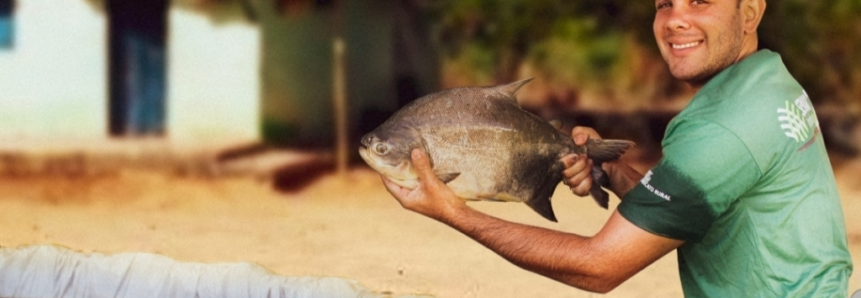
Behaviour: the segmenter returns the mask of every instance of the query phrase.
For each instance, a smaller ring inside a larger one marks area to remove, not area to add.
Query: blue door
[[[0,49],[8,48],[12,48],[14,40],[13,14],[14,4],[14,0],[0,0]]]
[[[168,0],[107,0],[107,7],[109,18],[109,63],[110,73],[109,128],[112,136],[159,136],[165,134],[166,105],[165,101],[166,89],[166,36]]]

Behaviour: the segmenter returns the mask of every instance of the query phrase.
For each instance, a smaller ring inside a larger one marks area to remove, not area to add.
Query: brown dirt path
[[[600,295],[584,292],[520,269],[450,228],[402,209],[386,192],[375,173],[364,168],[355,168],[345,181],[332,175],[325,176],[299,192],[278,193],[266,182],[257,178],[205,178],[130,171],[108,176],[84,178],[36,177],[0,179],[0,246],[12,247],[30,244],[57,244],[82,251],[117,252],[154,252],[182,261],[211,262],[255,262],[283,275],[333,276],[354,279],[375,290],[397,294],[421,293],[444,297],[591,297]],[[524,205],[512,203],[470,203],[477,209],[505,219],[591,236],[599,229],[610,213],[596,206],[590,199],[572,196],[565,187],[560,187],[554,197],[554,206],[560,220],[558,224],[547,222]],[[605,297],[681,297],[675,254],[670,254],[630,280]],[[861,263],[861,165],[860,158],[837,168],[855,266]],[[850,292],[861,288],[861,273],[851,277]]]

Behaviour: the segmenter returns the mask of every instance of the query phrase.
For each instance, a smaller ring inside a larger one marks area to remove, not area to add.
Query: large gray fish
[[[576,146],[571,137],[537,116],[522,109],[515,98],[516,91],[530,80],[492,87],[465,87],[446,90],[422,97],[401,109],[379,127],[362,138],[359,153],[370,166],[400,186],[412,189],[418,186],[418,176],[411,164],[410,150],[420,148],[427,152],[436,176],[448,185],[461,199],[524,202],[539,214],[551,221],[557,221],[549,200],[562,177],[564,166],[560,159],[569,153],[586,154],[595,162],[591,173],[594,181],[590,194],[602,207],[607,208],[609,195],[599,185],[607,185],[608,179],[601,167],[602,162],[616,160],[635,143],[622,140],[588,140],[585,146]]]

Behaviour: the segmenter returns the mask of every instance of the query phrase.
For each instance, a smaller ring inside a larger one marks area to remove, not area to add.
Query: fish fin
[[[549,198],[547,199],[533,199],[526,202],[526,204],[540,215],[545,218],[553,222],[558,222],[556,218],[550,202]]]
[[[547,186],[541,188],[536,191],[535,195],[525,202],[526,204],[540,215],[545,218],[553,222],[557,222],[557,219],[553,210],[552,205],[550,199],[557,185],[559,180],[556,179],[557,183],[546,183]]]
[[[591,175],[594,181],[593,185],[597,185],[600,186],[605,187],[609,186],[609,177],[600,164],[593,164],[591,171]]]
[[[592,197],[598,205],[607,210],[609,206],[609,194],[596,184],[593,184],[589,192]]]
[[[461,173],[457,172],[459,173],[437,173],[436,175],[438,179],[445,183],[448,183],[452,181],[458,177]]]
[[[625,140],[599,139],[589,139],[586,143],[586,152],[589,158],[599,163],[606,161],[618,160],[626,151],[635,145],[634,142]]]
[[[496,89],[501,93],[513,99],[514,99],[517,91],[524,85],[532,80],[534,78],[530,78],[511,83],[494,87]]]
[[[608,210],[609,200],[609,194],[601,188],[609,186],[609,178],[601,166],[603,162],[617,160],[629,149],[635,145],[635,142],[624,140],[616,140],[588,139],[586,145],[586,153],[594,162],[591,174],[593,181],[592,187],[589,192],[598,205]]]
[[[593,182],[589,192],[598,205],[607,210],[609,206],[609,194],[601,188],[609,185],[609,179],[605,171],[601,168],[600,164],[596,166],[593,166],[591,175],[593,179]]]

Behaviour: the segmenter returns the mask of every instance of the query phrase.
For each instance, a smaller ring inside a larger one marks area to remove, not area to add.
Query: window
[[[9,48],[13,46],[14,29],[13,24],[13,14],[12,16],[14,5],[13,0],[0,0],[0,49]]]

